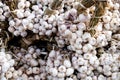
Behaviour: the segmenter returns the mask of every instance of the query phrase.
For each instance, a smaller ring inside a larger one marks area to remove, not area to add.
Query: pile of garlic
[[[86,14],[83,13],[78,15],[77,17],[77,12],[75,8],[71,8],[66,12],[63,14],[59,15],[61,20],[60,22],[59,20],[60,25],[58,25],[58,37],[56,37],[57,42],[59,47],[63,47],[66,43],[68,46],[69,44],[68,49],[75,51],[80,54],[93,51],[97,48],[107,46],[109,41],[113,41],[115,39],[119,40],[120,36],[119,32],[120,28],[119,29],[120,22],[119,5],[119,3],[114,3],[110,0],[107,1],[109,2],[108,5],[110,5],[106,8],[105,13],[102,17],[102,19],[94,28],[96,31],[95,37],[91,36],[92,35],[88,32],[86,30],[89,24],[89,22],[92,17],[91,13],[90,12],[96,8],[94,7],[92,7],[86,10]],[[112,7],[112,11],[111,9]]]
[[[10,18],[9,16],[9,26],[8,30],[16,36],[20,36],[19,35],[23,37],[27,36],[27,30],[29,30],[40,35],[40,36],[44,35],[51,36],[53,32],[54,34],[56,31],[55,25],[56,27],[55,19],[56,21],[55,16],[51,16],[49,19],[47,15],[44,15],[44,12],[47,7],[46,4],[47,6],[49,2],[39,1],[34,1],[36,0],[31,1],[23,0],[18,0],[18,6],[17,4],[18,9],[16,9],[12,12],[14,12],[15,15],[16,13],[16,17],[11,16]]]
[[[15,60],[14,59],[12,59],[12,55],[10,53],[5,52],[5,49],[3,48],[0,49],[0,78],[1,80],[8,80],[8,78],[7,77],[11,76],[12,73],[10,73],[8,72],[10,68],[14,66],[15,63]],[[8,76],[6,77],[6,76]]]
[[[6,19],[6,18],[10,17],[10,11],[8,6],[0,1],[0,21],[5,21]]]
[[[77,55],[77,54],[72,57],[72,62],[75,70],[76,68],[78,72],[77,74],[79,79],[80,78],[82,80],[90,79],[91,80],[102,80],[103,77],[103,80],[105,79],[109,79],[112,80],[117,79],[119,80],[120,78],[119,73],[120,75],[119,69],[120,65],[119,64],[120,60],[119,62],[119,57],[120,53],[113,53],[115,54],[106,53],[102,54],[99,58],[97,56],[90,53],[86,53],[82,56],[83,55]]]
[[[55,49],[56,46],[49,46],[53,48],[53,49],[49,51],[46,50],[46,46],[43,48],[39,48],[36,46],[32,46],[34,45],[29,46],[27,50],[26,50],[22,48],[14,47],[13,53],[7,52],[3,46],[0,50],[0,80],[120,80],[120,24],[120,20],[119,3],[113,3],[112,0],[107,0],[108,2],[108,6],[105,10],[105,14],[104,14],[99,22],[94,28],[96,31],[96,33],[94,37],[86,30],[89,26],[90,19],[91,19],[93,15],[91,12],[95,11],[95,6],[93,6],[89,8],[84,12],[86,13],[77,14],[76,5],[77,5],[79,0],[62,0],[62,2],[61,7],[55,10],[55,14],[50,15],[50,16],[45,14],[46,9],[50,9],[50,4],[55,0],[18,0],[17,10],[16,8],[14,11],[10,11],[9,7],[4,3],[3,4],[1,0],[0,2],[0,20],[1,22],[6,20],[7,19],[9,23],[8,31],[12,33],[15,36],[20,36],[25,38],[28,34],[27,30],[29,30],[36,34],[39,34],[40,37],[43,36],[51,37],[53,33],[54,35],[55,33],[55,40],[57,43],[58,50]],[[10,14],[14,13],[16,15],[15,16]],[[2,43],[3,42],[0,42],[0,47]],[[0,38],[1,40],[1,35]]]
[[[83,54],[83,55],[75,53],[76,52],[71,52],[63,50],[51,50],[49,53],[43,50],[38,48],[35,46],[30,46],[27,51],[22,48],[16,49],[19,51],[15,51],[15,57],[17,58],[10,59],[11,58],[10,54],[5,54],[7,55],[5,56],[9,55],[9,61],[4,62],[6,63],[4,66],[3,64],[1,65],[4,70],[7,70],[3,73],[2,71],[2,73],[4,77],[1,77],[2,80],[9,80],[7,79],[20,80],[22,79],[27,80],[79,80],[77,79],[84,80],[102,80],[106,79],[115,80],[115,79],[119,80],[120,78],[120,74],[119,70],[120,66],[120,62],[119,57],[120,59],[120,55],[119,51],[118,53],[111,54],[113,53],[104,53],[99,57],[95,55],[97,54],[87,53]],[[8,64],[9,62],[9,65],[6,65]],[[7,59],[8,61],[8,58],[5,59]],[[11,64],[12,63],[14,64]]]
[[[46,72],[48,73],[47,78],[47,80],[53,80],[51,79],[58,80],[56,79],[62,80],[66,79],[64,78],[67,77],[66,80],[69,80],[69,78],[73,78],[74,80],[78,80],[77,79],[76,75],[72,74],[74,73],[74,69],[70,60],[69,57],[70,54],[66,54],[66,52],[62,51],[67,55],[65,55],[61,53],[63,52],[59,51],[52,50],[49,54],[48,59],[47,57],[46,68]]]

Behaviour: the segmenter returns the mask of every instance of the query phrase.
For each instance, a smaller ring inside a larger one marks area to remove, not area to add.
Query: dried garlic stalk
[[[14,11],[15,11],[16,8],[17,10],[18,0],[6,0],[4,1],[7,6],[9,6],[11,13],[12,16],[15,17],[16,17],[16,15]]]
[[[50,15],[55,14],[55,11],[47,8],[44,13],[45,15],[52,16]]]
[[[95,14],[94,12],[93,18],[91,18],[90,22],[89,26],[90,24],[90,29],[92,26],[92,28],[97,25],[102,15],[104,15],[105,11],[105,8],[107,4],[107,1],[103,1],[105,2],[102,1],[101,2],[97,2],[96,5]]]
[[[50,6],[50,10],[49,8],[46,9],[44,14],[50,16],[53,14],[55,14],[55,11],[53,11],[59,8],[60,8],[61,4],[62,4],[62,0],[54,0]]]
[[[54,0],[51,5],[51,9],[55,10],[56,9],[57,9],[61,6],[62,2],[62,0]]]
[[[95,35],[95,31],[94,28],[98,23],[103,15],[104,15],[105,11],[105,7],[107,6],[107,1],[103,0],[105,1],[96,1],[96,3],[95,7],[96,7],[94,15],[93,13],[93,18],[91,18],[89,25],[88,31],[89,30],[92,36]],[[93,32],[94,32],[94,33],[93,34]]]
[[[78,14],[82,13],[83,12],[88,8],[89,8],[95,4],[95,0],[82,0],[82,3],[81,1],[77,7]]]
[[[9,6],[10,10],[13,11],[17,8],[17,6],[18,0],[5,0],[6,5]]]

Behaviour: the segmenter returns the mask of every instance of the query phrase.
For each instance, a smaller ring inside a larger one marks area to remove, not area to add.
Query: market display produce
[[[120,4],[115,1],[109,0],[0,0],[0,80],[120,80],[120,15],[119,8]]]

